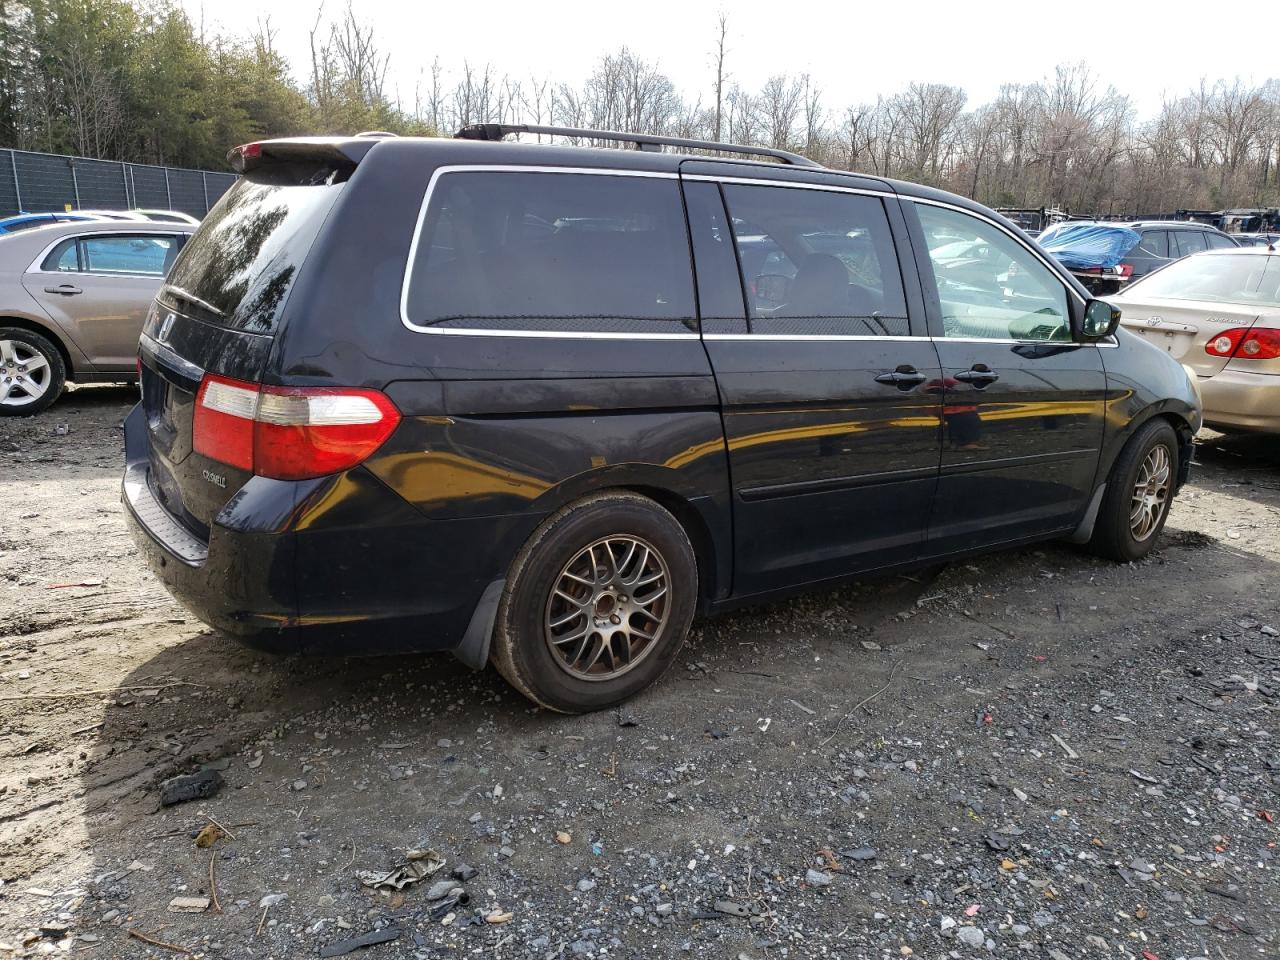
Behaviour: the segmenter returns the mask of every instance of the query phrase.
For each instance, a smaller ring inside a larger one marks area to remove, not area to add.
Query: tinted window
[[[156,236],[133,234],[117,236],[95,236],[80,238],[80,258],[83,271],[98,274],[129,274],[162,277],[172,262],[178,248],[178,238],[174,236]]]
[[[74,272],[79,270],[78,259],[77,242],[75,238],[68,238],[60,243],[48,254],[41,265],[41,269],[45,271]]]
[[[1219,234],[1211,233],[1205,233],[1205,239],[1208,245],[1209,249],[1224,249],[1237,247],[1237,244],[1230,238]]]
[[[1020,244],[991,223],[957,211],[923,204],[916,204],[937,286],[946,337],[1071,341],[1065,285],[1061,279]]]
[[[544,331],[686,333],[696,328],[689,243],[678,185],[674,180],[648,177],[522,172],[458,172],[441,176],[433,190],[408,288],[407,315],[413,324],[458,328]]]
[[[1176,249],[1175,256],[1185,256],[1205,250],[1206,245],[1203,231],[1174,230],[1169,233]]]
[[[1268,307],[1280,307],[1280,256],[1241,253],[1234,255],[1227,254],[1179,260],[1131,286],[1125,294],[1136,298],[1155,297],[1178,300],[1188,300],[1261,305]]]
[[[1139,245],[1135,248],[1134,253],[1144,255],[1165,258],[1169,256],[1168,236],[1166,232],[1162,230],[1141,231],[1141,239]]]
[[[901,278],[892,237],[881,201],[874,197],[806,189],[725,184],[724,192],[732,222],[747,300],[749,332],[763,334],[902,336],[910,334]]]
[[[301,176],[287,168],[237,181],[215,205],[178,258],[167,284],[195,300],[179,300],[179,306],[197,313],[201,319],[252,332],[265,333],[273,332],[282,304],[324,220],[343,187],[332,170],[311,170]],[[214,309],[202,309],[200,302]]]

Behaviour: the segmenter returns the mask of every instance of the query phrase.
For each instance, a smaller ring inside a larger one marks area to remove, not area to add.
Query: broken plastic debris
[[[363,886],[372,888],[398,891],[425,879],[444,867],[446,862],[444,857],[434,850],[414,851],[418,856],[386,872],[372,871],[357,871],[357,877]]]

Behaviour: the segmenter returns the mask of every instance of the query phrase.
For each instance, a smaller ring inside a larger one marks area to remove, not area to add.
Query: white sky
[[[968,91],[970,108],[992,98],[1002,83],[1040,80],[1057,63],[1085,60],[1101,79],[1131,97],[1142,119],[1155,114],[1164,95],[1181,95],[1203,76],[1261,82],[1267,78],[1271,47],[1280,31],[1280,4],[1269,0],[1207,4],[1200,0],[1052,3],[1041,0],[858,3],[805,0],[688,0],[676,4],[607,0],[426,0],[356,0],[358,15],[374,25],[381,48],[392,56],[388,85],[411,110],[416,77],[437,55],[451,79],[465,60],[522,78],[532,74],[580,84],[600,56],[624,45],[663,68],[686,98],[711,100],[713,40],[719,11],[729,12],[729,71],[733,80],[754,91],[774,72],[809,73],[824,92],[825,107],[835,110],[899,90],[913,80],[959,85]],[[180,0],[194,21],[208,31],[247,35],[268,9],[279,47],[300,80],[308,69],[308,33],[319,9],[316,0],[270,0],[269,4]],[[325,0],[326,17],[339,17],[346,0]]]

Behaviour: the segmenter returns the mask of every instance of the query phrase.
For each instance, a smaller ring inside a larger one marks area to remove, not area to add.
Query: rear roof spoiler
[[[229,165],[238,173],[245,173],[272,161],[290,161],[309,160],[353,167],[359,163],[373,146],[381,140],[394,135],[379,132],[351,137],[302,137],[267,140],[242,144],[229,151],[226,158]]]

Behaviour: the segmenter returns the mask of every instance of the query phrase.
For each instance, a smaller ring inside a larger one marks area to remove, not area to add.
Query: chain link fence
[[[0,217],[22,212],[39,212],[84,209],[171,209],[202,217],[237,178],[231,173],[128,163],[0,148]]]

